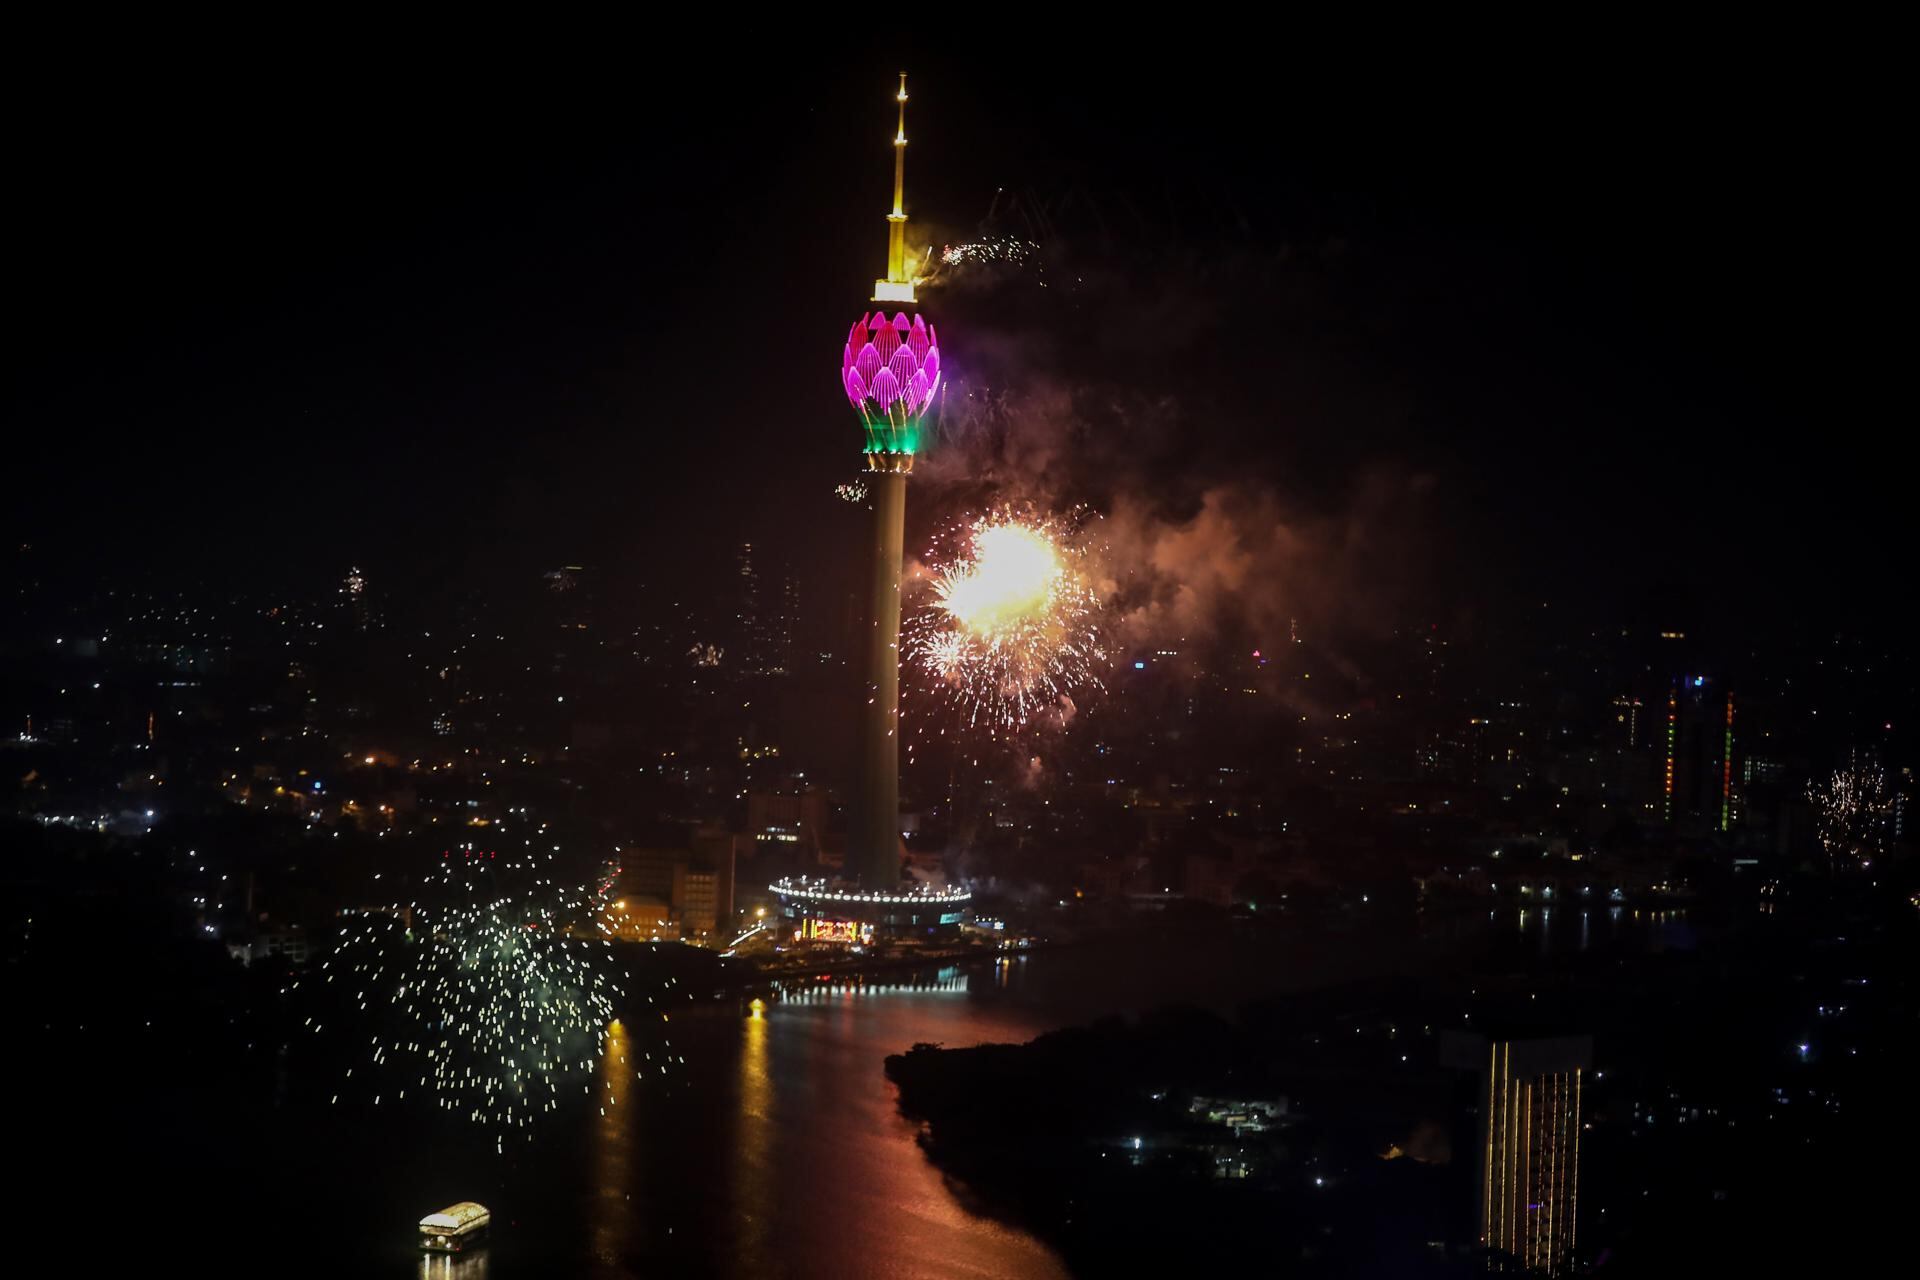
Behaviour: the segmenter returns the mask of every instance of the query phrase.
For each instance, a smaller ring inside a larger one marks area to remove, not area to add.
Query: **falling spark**
[[[939,260],[944,266],[955,267],[974,265],[1024,265],[1032,260],[1038,248],[1036,243],[1013,237],[996,237],[973,242],[943,246]]]
[[[1807,795],[1815,810],[1817,835],[1832,864],[1846,857],[1866,868],[1885,841],[1887,821],[1896,803],[1884,769],[1871,758],[1856,752],[1825,781],[1809,783]]]
[[[346,990],[371,1026],[365,1062],[401,1083],[423,1087],[439,1108],[498,1131],[529,1130],[537,1116],[554,1110],[579,1087],[590,1093],[621,994],[611,950],[606,884],[570,890],[551,879],[551,855],[530,854],[502,862],[469,846],[446,854],[442,872],[430,881],[432,904],[399,903],[353,916],[321,970],[326,981]],[[512,892],[499,883],[503,872],[522,883]]]

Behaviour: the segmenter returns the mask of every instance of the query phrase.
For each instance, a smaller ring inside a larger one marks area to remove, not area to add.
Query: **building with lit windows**
[[[667,934],[697,942],[711,939],[734,923],[736,850],[743,838],[721,830],[664,828],[618,853],[614,890],[619,910],[613,924],[617,936],[646,940]]]

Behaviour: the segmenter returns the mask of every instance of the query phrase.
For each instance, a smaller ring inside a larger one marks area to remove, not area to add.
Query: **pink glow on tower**
[[[877,417],[904,424],[918,418],[934,399],[940,381],[940,363],[936,331],[919,316],[900,312],[890,318],[882,310],[864,316],[851,327],[843,353],[843,386],[851,404],[867,418]]]

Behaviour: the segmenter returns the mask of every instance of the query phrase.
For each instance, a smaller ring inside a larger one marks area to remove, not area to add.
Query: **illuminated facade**
[[[972,899],[968,889],[902,885],[885,891],[860,889],[842,882],[796,877],[775,882],[771,887],[776,898],[778,914],[795,940],[868,944],[879,939],[939,940],[958,937]]]
[[[1663,821],[1671,822],[1673,817],[1678,725],[1678,687],[1670,690],[1667,706],[1665,737],[1665,753],[1663,765],[1663,789],[1662,812]]]
[[[868,922],[820,917],[806,917],[801,919],[795,933],[797,940],[856,945],[868,945],[874,941],[874,926]]]
[[[899,309],[889,316],[884,304],[914,304],[916,283],[907,258],[904,185],[906,77],[902,73],[897,96],[898,122],[894,139],[894,199],[888,222],[887,275],[875,283],[871,300],[882,305],[855,322],[846,336],[840,377],[843,390],[862,420],[869,493],[876,516],[870,558],[870,633],[866,664],[868,684],[860,748],[860,798],[851,815],[846,873],[868,889],[885,890],[899,885],[901,872],[898,788],[900,626],[906,480],[922,442],[924,422],[938,395],[941,375],[937,335],[922,315]]]
[[[1489,1042],[1482,1057],[1480,1242],[1484,1247],[1512,1257],[1531,1272],[1548,1276],[1570,1273],[1577,1239],[1583,1076],[1591,1065],[1592,1041],[1588,1036],[1498,1041]]]
[[[1663,822],[1701,833],[1709,831],[1730,832],[1741,822],[1743,807],[1739,776],[1736,772],[1735,703],[1732,692],[1717,687],[1719,682],[1701,674],[1677,678],[1669,688],[1663,728],[1660,809]]]

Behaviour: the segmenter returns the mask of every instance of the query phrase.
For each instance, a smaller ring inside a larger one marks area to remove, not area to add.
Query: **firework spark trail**
[[[1850,752],[1849,759],[1824,781],[1810,783],[1806,794],[1816,813],[1817,836],[1832,864],[1846,857],[1866,868],[1885,841],[1886,823],[1896,803],[1884,769],[1869,757]]]
[[[931,591],[907,621],[905,647],[907,659],[929,678],[935,694],[957,710],[968,728],[985,727],[994,732],[1016,732],[1038,714],[1065,706],[1076,692],[1101,686],[1099,670],[1107,661],[1100,630],[1101,601],[1089,578],[1085,552],[1062,522],[999,511],[965,523],[948,532],[952,553],[929,552]]]
[[[501,863],[468,847],[449,856],[432,883],[443,902],[395,904],[353,917],[317,975],[352,994],[355,1011],[375,1024],[362,1062],[375,1068],[372,1102],[403,1101],[416,1088],[443,1110],[497,1130],[497,1144],[510,1129],[528,1131],[539,1114],[556,1111],[577,1090],[589,1097],[622,993],[606,920],[607,882],[576,891],[557,884],[548,874],[551,859],[534,855]],[[526,877],[524,890],[506,893],[492,882],[499,869]],[[667,1071],[665,1043],[657,1059],[649,1053],[635,1074]]]
[[[1024,265],[1032,260],[1039,247],[1033,242],[1013,237],[997,237],[978,241],[944,246],[939,256],[940,264],[949,267],[991,264]]]
[[[945,245],[936,253],[929,251],[921,263],[925,273],[918,282],[931,286],[955,285],[977,278],[990,279],[1011,274],[1030,276],[1042,287],[1046,287],[1045,261],[1039,243],[1011,236],[993,236],[974,241]]]

